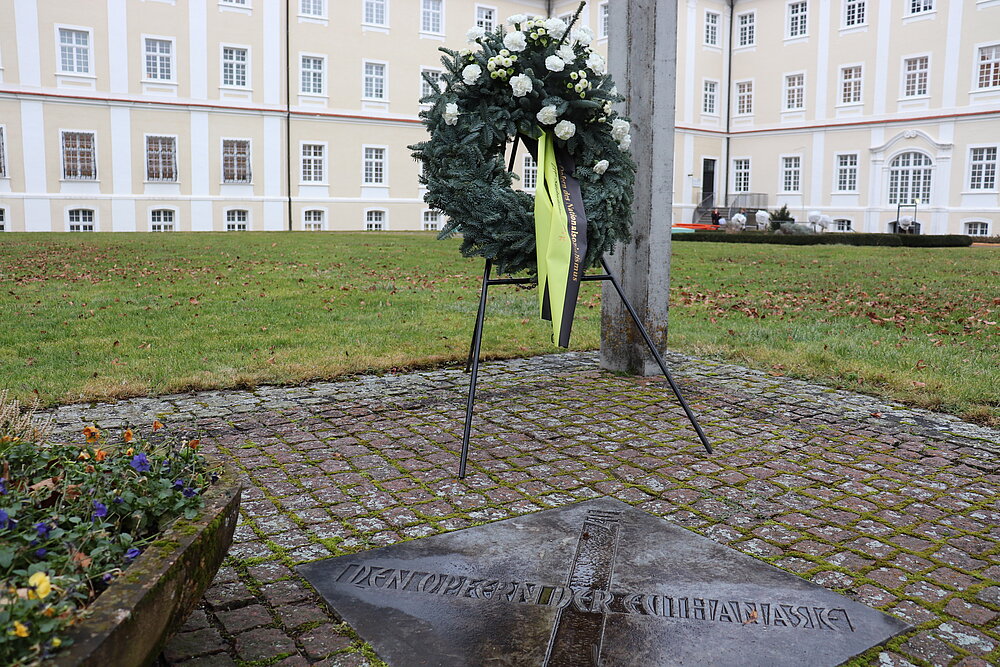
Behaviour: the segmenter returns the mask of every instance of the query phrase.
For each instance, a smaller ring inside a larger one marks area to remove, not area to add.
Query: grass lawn
[[[476,309],[483,262],[459,257],[456,241],[437,242],[430,233],[254,233],[240,234],[3,234],[0,246],[0,384],[22,398],[37,396],[46,404],[176,392],[182,390],[298,382],[359,372],[424,366],[465,359]],[[773,372],[808,378],[949,412],[983,423],[1000,425],[1000,311],[1000,248],[935,249],[675,243],[673,261],[670,348],[680,351],[732,360]],[[510,287],[492,290],[484,341],[486,357],[519,356],[554,351],[546,324],[536,319],[537,293]],[[585,284],[574,329],[574,348],[593,349],[599,344],[599,285]]]

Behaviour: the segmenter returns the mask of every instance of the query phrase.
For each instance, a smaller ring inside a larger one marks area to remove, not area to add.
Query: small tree
[[[786,204],[781,206],[781,207],[770,212],[770,227],[772,231],[778,230],[782,222],[794,222],[794,219],[791,215]]]

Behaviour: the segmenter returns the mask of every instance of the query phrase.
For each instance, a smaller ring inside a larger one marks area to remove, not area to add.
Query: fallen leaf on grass
[[[72,561],[76,563],[80,568],[84,570],[88,569],[92,562],[92,558],[77,550],[72,550],[71,555]]]

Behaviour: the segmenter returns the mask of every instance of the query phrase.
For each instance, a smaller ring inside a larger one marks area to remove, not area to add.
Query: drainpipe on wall
[[[729,198],[730,171],[731,161],[730,157],[731,141],[731,112],[732,90],[731,86],[732,78],[734,19],[735,0],[728,0],[729,12],[729,34],[727,48],[728,68],[724,80],[726,95],[726,112],[724,158],[723,173],[724,177],[723,188],[723,207],[727,206]],[[727,218],[730,217],[727,210]]]
[[[290,28],[292,0],[286,0],[285,52],[286,68],[286,119],[285,127],[286,151],[286,177],[287,199],[288,231],[293,231],[292,175],[292,153],[290,125],[291,121],[291,83],[292,70],[290,56]]]
[[[552,17],[552,10],[553,0],[547,0],[546,3],[546,16],[548,17]]]

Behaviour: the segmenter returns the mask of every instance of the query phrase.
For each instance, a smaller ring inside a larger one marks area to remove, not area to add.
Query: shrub
[[[672,235],[672,240],[677,241],[738,243],[759,243],[797,245],[817,245],[836,244],[862,246],[955,247],[964,247],[972,244],[972,238],[964,235],[905,235],[874,233],[832,233],[801,235],[789,235],[742,233],[722,235],[710,232],[696,232]]]
[[[794,218],[789,211],[787,205],[782,205],[781,207],[770,212],[770,227],[772,231],[778,230],[783,222],[794,223]]]
[[[69,641],[65,637],[66,629],[78,621],[85,607],[112,582],[176,516],[196,517],[202,505],[201,492],[217,479],[198,450],[198,440],[185,440],[157,434],[151,440],[136,438],[130,428],[123,431],[116,444],[106,444],[97,425],[84,428],[87,443],[81,447],[67,444],[50,445],[21,436],[0,436],[0,650],[0,664],[15,665],[44,661]],[[7,422],[24,424],[23,409],[7,410],[20,416]],[[163,427],[155,421],[153,431]]]

